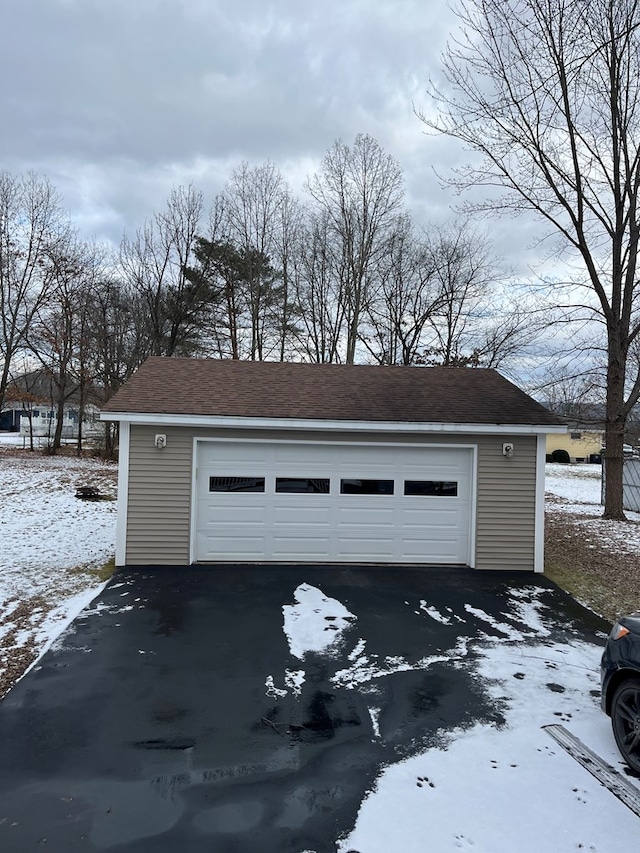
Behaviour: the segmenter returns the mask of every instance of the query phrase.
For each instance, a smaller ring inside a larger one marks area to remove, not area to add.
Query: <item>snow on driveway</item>
[[[471,639],[470,629],[462,624],[454,647],[411,664],[401,658],[372,661],[365,654],[366,639],[356,639],[349,669],[337,673],[332,680],[337,687],[359,690],[374,700],[369,708],[373,739],[381,738],[373,684],[391,673],[409,669],[428,669],[435,663],[449,660],[452,666],[468,668],[492,698],[506,721],[500,725],[475,723],[472,728],[441,731],[438,746],[384,768],[362,804],[354,829],[338,843],[338,853],[417,853],[467,850],[477,853],[564,853],[581,850],[605,853],[614,849],[636,849],[640,830],[640,820],[545,733],[544,726],[561,724],[613,767],[625,772],[606,717],[599,708],[599,664],[602,648],[578,638],[561,643],[549,640],[555,628],[554,615],[538,600],[543,590],[510,590],[506,598],[523,620],[519,631],[467,603],[463,610],[503,634],[499,639],[480,632],[480,639]],[[296,601],[307,600],[315,617],[312,623],[289,619],[289,605],[283,608],[285,635],[302,660],[307,650],[331,659],[337,655],[337,645],[324,643],[326,624],[348,610],[337,600],[325,597],[322,590],[303,583],[296,591]],[[441,622],[444,615],[421,600],[415,610]],[[351,626],[357,629],[357,618],[349,613]]]
[[[309,652],[323,652],[341,642],[341,636],[355,618],[340,602],[327,597],[318,589],[308,584],[300,584],[294,594],[295,604],[283,606],[284,631],[289,643],[291,653],[300,660]]]
[[[416,853],[468,850],[480,853],[571,853],[580,850],[607,853],[615,849],[636,849],[640,832],[640,820],[553,741],[542,726],[560,723],[614,767],[622,768],[607,719],[599,709],[597,697],[600,648],[587,643],[522,645],[507,641],[483,647],[477,673],[503,710],[506,723],[501,727],[479,724],[469,729],[443,733],[444,744],[384,769],[360,809],[354,830],[338,846],[339,853],[387,853],[393,851]]]
[[[614,849],[637,849],[640,820],[559,746],[544,730],[545,725],[561,724],[609,764],[624,773],[624,766],[615,746],[609,721],[599,707],[599,665],[602,647],[578,638],[561,643],[549,639],[558,627],[556,618],[539,599],[546,589],[510,590],[507,595],[508,609],[518,613],[523,623],[518,629],[467,603],[463,612],[487,624],[504,636],[497,638],[480,631],[480,639],[472,639],[469,627],[461,623],[454,647],[413,663],[402,658],[370,659],[365,653],[366,639],[351,637],[350,667],[331,678],[336,687],[362,691],[368,701],[373,739],[381,739],[375,684],[392,673],[412,669],[427,670],[437,662],[448,661],[457,668],[468,668],[491,696],[506,721],[501,725],[476,723],[472,728],[441,731],[438,746],[384,768],[361,806],[354,829],[338,843],[338,853],[417,853],[467,850],[482,853],[567,853],[580,850],[605,853]],[[302,661],[307,650],[334,659],[343,640],[339,632],[335,643],[326,643],[326,628],[339,614],[348,615],[348,625],[357,631],[358,617],[317,588],[303,583],[295,592],[296,602],[305,601],[314,618],[290,619],[290,605],[283,606],[283,629],[292,650]],[[467,621],[451,611],[445,615],[422,599],[410,607],[439,622]]]

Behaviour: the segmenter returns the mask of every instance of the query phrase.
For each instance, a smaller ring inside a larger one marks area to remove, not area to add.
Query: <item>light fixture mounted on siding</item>
[[[166,434],[155,434],[155,445],[158,450],[164,449],[167,443]]]
[[[502,455],[510,459],[513,455],[514,451],[514,444],[510,442],[506,442],[502,444]]]

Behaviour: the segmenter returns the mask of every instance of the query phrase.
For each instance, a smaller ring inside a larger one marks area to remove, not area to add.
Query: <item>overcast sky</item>
[[[123,230],[162,206],[172,185],[192,181],[210,196],[218,191],[234,165],[244,159],[255,165],[273,159],[297,189],[336,137],[350,143],[358,132],[369,133],[399,160],[405,172],[410,206],[422,205],[444,215],[451,200],[434,179],[431,166],[441,164],[451,144],[426,137],[411,104],[426,105],[425,85],[431,69],[438,69],[440,55],[452,18],[440,0],[327,0],[305,3],[295,0],[2,0],[0,15],[0,60],[1,98],[0,168],[17,173],[33,168],[51,177],[85,233],[118,238]]]
[[[276,162],[297,192],[337,137],[350,144],[358,132],[371,134],[399,161],[405,174],[408,206],[422,223],[446,220],[457,201],[450,190],[442,190],[433,170],[443,172],[466,155],[454,142],[427,136],[412,107],[431,109],[425,88],[430,74],[439,74],[441,52],[456,21],[443,0],[275,0],[0,0],[0,61],[1,99],[0,168],[18,174],[32,168],[51,177],[84,236],[119,241],[124,231],[130,232],[163,206],[172,186],[193,182],[210,201],[242,159],[257,165],[268,159]],[[528,242],[526,223],[491,225],[500,248],[525,247]]]

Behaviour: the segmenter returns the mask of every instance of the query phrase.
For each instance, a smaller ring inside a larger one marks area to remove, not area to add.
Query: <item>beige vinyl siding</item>
[[[185,565],[189,563],[189,552],[192,452],[192,432],[181,428],[136,426],[132,424],[130,431],[129,477],[126,558],[127,564],[148,565],[152,564]],[[167,446],[160,451],[155,446],[155,436],[158,432],[167,435]]]
[[[534,570],[536,448],[536,436],[492,436],[489,440],[484,439],[478,457],[478,499],[477,506],[476,567],[480,569]],[[513,442],[515,454],[509,459],[502,455],[502,442]]]
[[[476,525],[476,569],[534,570],[536,436],[465,434],[448,435],[444,432],[428,436],[407,434],[325,433],[318,431],[289,431],[199,429],[188,427],[152,427],[132,425],[130,434],[129,495],[126,556],[127,564],[188,564],[190,557],[190,531],[192,452],[193,438],[217,438],[314,441],[339,441],[440,444],[478,446]],[[159,432],[167,434],[167,447],[159,452],[155,447],[154,436]],[[514,443],[514,456],[509,459],[502,455],[502,442]]]

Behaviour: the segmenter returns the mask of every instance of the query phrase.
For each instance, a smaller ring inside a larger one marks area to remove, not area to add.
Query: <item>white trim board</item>
[[[116,530],[116,540],[115,563],[117,567],[126,566],[127,521],[128,517],[128,494],[129,472],[130,442],[130,426],[128,422],[122,422],[120,426],[119,435],[118,483]]]
[[[101,420],[127,422],[131,424],[143,425],[236,429],[344,431],[399,433],[505,434],[536,435],[543,433],[567,433],[566,425],[502,424],[425,422],[389,421],[366,421],[246,417],[233,417],[183,414],[102,412],[100,416]]]
[[[546,453],[546,434],[540,434],[537,439],[536,456],[535,514],[534,529],[534,572],[540,573],[544,572],[544,537],[545,515],[545,475]]]

